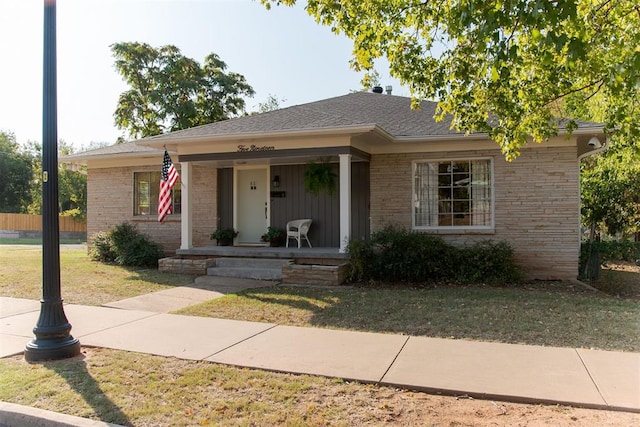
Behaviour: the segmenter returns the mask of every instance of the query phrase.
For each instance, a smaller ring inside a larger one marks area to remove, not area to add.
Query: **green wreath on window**
[[[305,190],[310,193],[317,196],[322,191],[326,191],[331,195],[335,192],[337,175],[332,169],[330,164],[326,161],[318,163],[311,161],[307,163],[304,176],[305,176]]]

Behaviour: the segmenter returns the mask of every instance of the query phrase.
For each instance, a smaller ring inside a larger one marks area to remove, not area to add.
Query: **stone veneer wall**
[[[100,231],[107,231],[114,226],[126,221],[135,224],[140,231],[148,235],[151,239],[160,243],[166,252],[173,252],[180,247],[181,234],[180,225],[180,215],[169,215],[163,223],[158,223],[156,215],[144,216],[133,216],[133,180],[134,172],[157,171],[160,167],[144,166],[143,167],[95,168],[89,170],[87,180],[87,205],[88,210],[87,233],[89,246],[94,234]],[[208,236],[216,227],[216,209],[217,178],[216,168],[203,166],[193,166],[193,175],[194,189],[192,193],[193,225],[193,245],[202,246],[212,244]]]
[[[282,270],[282,284],[289,284],[316,285],[329,286],[337,286],[341,285],[347,280],[349,263],[342,263],[337,265],[298,264],[283,265]]]
[[[492,157],[494,170],[495,228],[492,232],[437,232],[448,242],[460,245],[486,239],[507,241],[515,250],[516,260],[524,269],[529,278],[570,280],[577,278],[579,253],[579,164],[577,160],[575,147],[552,147],[536,146],[530,149],[523,149],[521,156],[511,163],[506,162],[501,154],[495,151],[470,151],[438,154],[426,153],[373,155],[370,162],[371,186],[371,231],[375,232],[388,224],[395,224],[410,228],[412,224],[412,160],[468,159]]]
[[[198,259],[185,259],[178,257],[168,257],[159,260],[158,264],[158,268],[160,272],[183,274],[198,275],[200,276],[207,275],[207,269],[215,266],[215,259],[202,258]]]

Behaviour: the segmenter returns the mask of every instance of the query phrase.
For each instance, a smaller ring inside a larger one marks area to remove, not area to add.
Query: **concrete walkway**
[[[118,349],[193,360],[201,360],[238,366],[286,372],[320,375],[438,393],[517,402],[562,404],[582,407],[640,412],[640,353],[634,353],[493,343],[286,326],[272,324],[166,314],[170,311],[224,294],[214,288],[231,290],[229,278],[223,283],[176,288],[99,307],[67,304],[64,311],[73,327],[72,333],[83,345]],[[32,330],[38,319],[40,302],[30,300],[0,297],[0,357],[19,354],[32,337]],[[246,281],[234,283],[239,289],[269,283]]]

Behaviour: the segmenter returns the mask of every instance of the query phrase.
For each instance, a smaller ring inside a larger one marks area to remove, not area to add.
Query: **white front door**
[[[239,231],[237,239],[237,244],[261,244],[261,236],[266,232],[269,221],[269,201],[268,170],[265,166],[259,168],[235,169],[235,187],[234,191],[235,199],[235,206],[234,211],[235,215],[235,229]]]

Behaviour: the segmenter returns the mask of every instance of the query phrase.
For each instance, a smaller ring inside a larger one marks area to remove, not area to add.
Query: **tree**
[[[61,215],[65,216],[69,216],[77,219],[86,220],[87,214],[87,180],[86,169],[80,170],[69,169],[67,164],[60,164],[58,173],[59,181],[59,202]],[[70,155],[75,152],[74,146],[60,139],[58,148],[60,156]]]
[[[604,124],[607,132],[619,129],[638,137],[640,124],[631,120],[631,112],[640,107],[640,4],[635,0],[560,0],[550,1],[528,0],[443,0],[439,1],[399,0],[388,1],[368,0],[351,1],[307,0],[307,11],[316,21],[353,40],[354,47],[351,65],[356,71],[372,71],[375,58],[386,57],[390,65],[390,74],[409,88],[416,108],[422,99],[438,99],[437,119],[450,118],[454,128],[470,132],[485,132],[499,144],[507,159],[514,159],[529,138],[541,142],[558,133],[558,126],[553,114],[556,103],[571,94],[581,94],[586,100],[601,92],[608,103],[604,107]],[[269,8],[271,3],[293,5],[297,0],[260,0]],[[567,130],[574,130],[576,123],[569,120]]]
[[[131,88],[121,94],[114,115],[116,125],[121,129],[126,130],[131,138],[145,137],[182,129],[227,119],[241,114],[246,106],[243,96],[253,96],[254,91],[242,75],[226,71],[226,64],[213,52],[205,58],[204,67],[193,59],[183,56],[178,48],[170,45],[154,48],[145,43],[124,42],[110,45],[115,59],[115,68]]]
[[[66,164],[59,164],[58,169],[58,193],[59,211],[62,216],[70,216],[82,220],[86,219],[87,213],[87,178],[85,173],[68,169]],[[42,171],[42,145],[36,142],[30,141],[28,147],[32,160],[33,179],[31,181],[31,202],[26,210],[29,214],[41,214],[42,210],[42,183],[41,179]],[[58,144],[58,152],[60,156],[68,155],[74,153],[74,147],[61,139]]]
[[[601,230],[613,235],[620,233],[627,235],[640,232],[640,146],[637,142],[630,127],[624,125],[608,138],[608,149],[603,153],[585,158],[581,164],[581,174],[582,222],[590,228],[593,235],[597,231]],[[560,108],[561,112],[576,119],[598,122],[605,120],[607,101],[602,93],[597,94],[587,100],[580,92],[565,97]],[[640,123],[640,110],[630,111],[627,123]]]
[[[275,95],[271,94],[270,93],[265,101],[258,104],[258,108],[257,113],[263,113],[276,110],[280,108],[280,103],[286,101],[284,98],[282,99],[277,98]]]
[[[614,147],[607,152],[584,163],[581,172],[582,206],[583,223],[588,224],[594,231],[598,228],[603,229],[611,235],[620,233],[628,235],[640,232],[640,151],[625,147]]]
[[[31,201],[30,187],[32,179],[32,159],[30,155],[22,150],[17,142],[14,134],[10,132],[0,131],[0,212],[11,213],[20,213],[25,212],[27,207]]]

